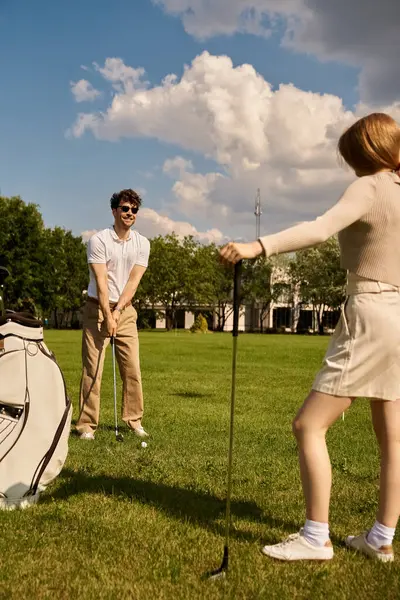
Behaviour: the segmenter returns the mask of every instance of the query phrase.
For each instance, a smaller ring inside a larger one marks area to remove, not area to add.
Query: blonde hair
[[[373,174],[383,169],[394,170],[398,168],[399,164],[400,140],[400,129],[395,120],[385,113],[373,113],[360,119],[345,131],[341,136],[338,143],[338,151],[348,165],[355,170],[356,175],[360,176]]]

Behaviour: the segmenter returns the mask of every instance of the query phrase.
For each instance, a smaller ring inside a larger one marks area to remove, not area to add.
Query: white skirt
[[[369,280],[349,273],[346,301],[340,318],[330,342],[321,368],[314,381],[312,388],[317,391],[341,397],[362,397],[392,401],[400,399],[400,287]]]

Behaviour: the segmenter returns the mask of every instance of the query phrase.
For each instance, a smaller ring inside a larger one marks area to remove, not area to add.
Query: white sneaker
[[[135,428],[131,428],[133,433],[139,437],[142,438],[148,437],[149,435],[144,429],[141,425]]]
[[[394,562],[394,557],[393,548],[391,545],[383,546],[377,548],[369,543],[367,539],[368,531],[356,536],[348,536],[345,540],[345,542],[348,547],[353,549],[372,558],[374,558],[382,562]]]
[[[333,549],[331,541],[329,539],[323,547],[316,546],[308,542],[304,537],[302,528],[299,533],[290,535],[287,539],[280,543],[270,546],[266,546],[261,549],[262,553],[269,557],[284,561],[309,560],[331,560],[333,557]]]
[[[93,440],[95,439],[94,433],[92,432],[84,432],[80,435],[80,439]]]

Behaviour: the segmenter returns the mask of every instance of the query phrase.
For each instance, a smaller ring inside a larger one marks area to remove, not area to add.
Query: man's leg
[[[101,311],[96,304],[88,302],[85,307],[83,318],[82,355],[82,362],[83,366],[81,382],[80,397],[80,413],[76,428],[79,433],[92,433],[96,430],[99,421],[101,380],[103,369],[106,348],[109,342],[109,338],[102,327],[103,319]]]
[[[139,355],[139,342],[136,322],[138,317],[136,311],[131,305],[122,312],[119,324],[118,324],[116,340],[116,355],[123,384],[122,403],[122,420],[127,423],[129,427],[136,430],[141,427],[141,422],[143,414],[143,397]]]

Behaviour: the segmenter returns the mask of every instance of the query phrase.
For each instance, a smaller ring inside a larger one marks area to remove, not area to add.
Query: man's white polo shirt
[[[150,244],[148,239],[140,234],[135,230],[131,230],[129,238],[125,240],[121,240],[116,233],[112,226],[93,235],[89,240],[87,250],[88,264],[107,264],[109,298],[110,302],[116,302],[118,301],[129,278],[132,268],[136,265],[147,267],[150,253]],[[97,286],[94,274],[90,268],[90,280],[88,290],[88,297],[98,298]]]

